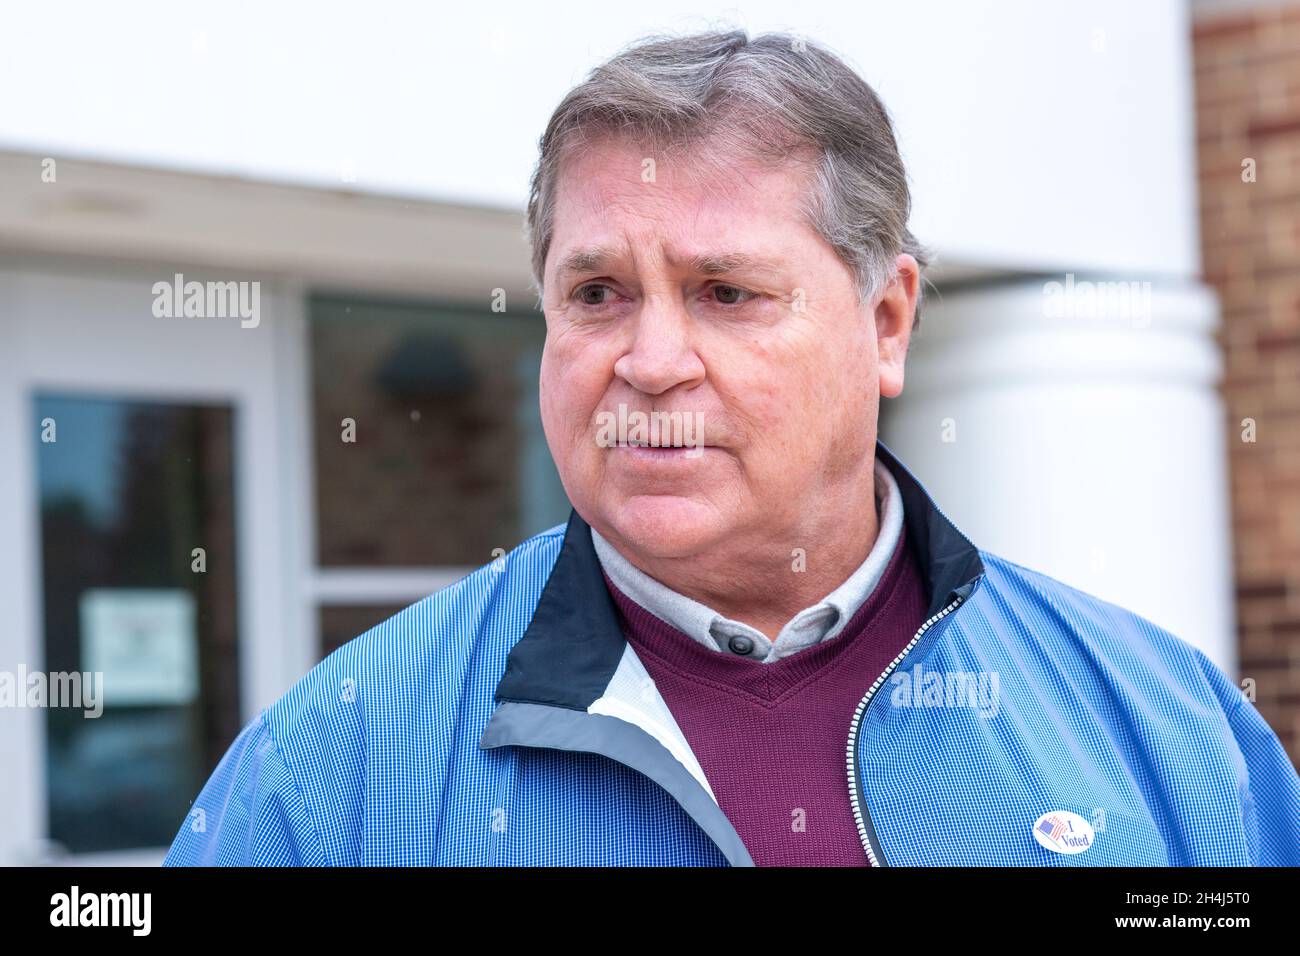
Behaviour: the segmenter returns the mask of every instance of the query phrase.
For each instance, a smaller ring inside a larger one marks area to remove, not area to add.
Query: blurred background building
[[[656,4],[652,17],[594,6],[423,11],[380,2],[359,13],[317,4],[199,3],[187,6],[12,8],[2,18],[11,48],[0,69],[0,437],[8,455],[0,471],[0,673],[104,670],[108,688],[101,718],[62,708],[0,708],[0,862],[157,862],[237,730],[337,645],[568,515],[540,426],[535,389],[545,326],[530,291],[521,216],[538,136],[563,93],[597,62],[645,32],[724,26],[792,30],[827,42],[860,70],[892,110],[915,190],[914,232],[939,255],[904,394],[883,410],[883,436],[975,543],[1141,613],[1196,645],[1246,687],[1296,759],[1300,741],[1300,5],[1259,2],[921,2],[903,5],[782,4],[756,1],[703,20],[699,3]],[[258,284],[257,318],[157,315],[158,291],[179,281]]]

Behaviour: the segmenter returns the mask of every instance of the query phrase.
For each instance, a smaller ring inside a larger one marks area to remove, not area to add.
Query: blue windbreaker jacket
[[[166,857],[165,865],[753,865],[646,670],[620,631],[585,522],[574,512],[568,522],[530,538],[503,557],[404,610],[336,650],[241,731],[194,802]],[[906,532],[919,557],[930,601],[926,622],[891,666],[864,694],[845,739],[845,783],[867,863],[884,865],[1300,865],[1300,778],[1274,732],[1237,687],[1196,648],[1137,615],[977,548],[946,519],[911,473],[879,442],[876,451],[897,478],[904,500]],[[1081,853],[1052,852],[1032,831],[1065,811],[1093,825],[1092,843]],[[996,707],[963,706],[962,678],[996,675]]]

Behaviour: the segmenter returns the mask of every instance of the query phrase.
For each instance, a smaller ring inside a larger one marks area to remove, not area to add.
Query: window
[[[316,597],[321,609],[321,651],[326,652],[392,612],[429,594],[531,536],[566,520],[570,509],[544,439],[538,408],[538,376],[546,326],[540,314],[509,315],[462,307],[317,296],[310,299],[310,338],[316,497]]]

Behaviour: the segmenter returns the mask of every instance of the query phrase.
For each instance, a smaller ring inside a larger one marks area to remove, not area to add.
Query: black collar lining
[[[584,711],[604,692],[624,653],[625,643],[592,541],[588,524],[572,509],[560,551],[527,630],[508,656],[506,668],[496,690],[495,699],[537,703]],[[877,441],[877,455],[893,473],[903,498],[905,530],[918,558],[927,589],[929,618],[951,602],[956,594],[966,595],[985,569],[978,550],[942,513],[914,476],[881,441]]]

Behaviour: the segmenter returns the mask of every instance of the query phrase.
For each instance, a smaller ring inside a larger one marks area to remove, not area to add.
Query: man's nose
[[[705,372],[704,364],[695,350],[693,321],[683,302],[670,297],[656,297],[645,301],[634,318],[632,336],[626,350],[615,363],[614,372],[637,390],[650,395],[662,394],[677,386],[694,386],[703,380]]]

